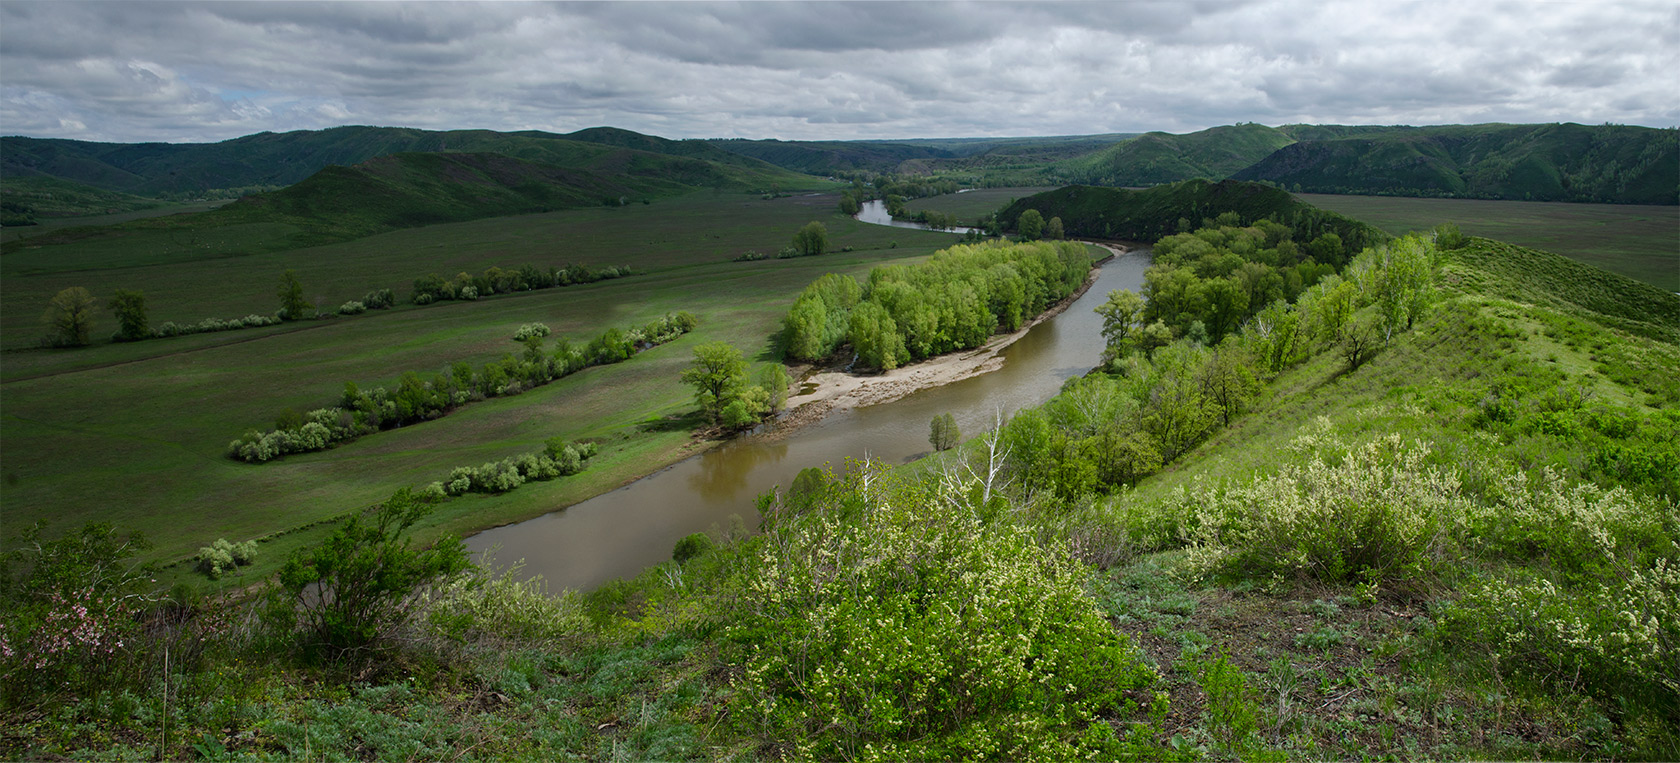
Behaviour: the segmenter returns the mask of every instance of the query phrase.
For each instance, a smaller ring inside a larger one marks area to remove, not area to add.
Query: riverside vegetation
[[[590,593],[547,593],[539,581],[473,569],[449,537],[419,549],[403,539],[436,504],[405,489],[290,558],[278,579],[248,594],[209,599],[151,591],[119,535],[98,525],[53,541],[29,538],[7,557],[4,640],[6,748],[14,756],[405,757],[1307,759],[1342,756],[1672,758],[1679,753],[1680,531],[1676,502],[1680,299],[1549,254],[1460,235],[1452,228],[1366,244],[1320,269],[1281,221],[1237,215],[1168,239],[1144,294],[1109,299],[1104,367],[993,431],[901,469],[866,462],[803,471],[789,488],[760,497],[761,532],[726,527],[679,542],[672,561]],[[821,293],[863,295],[835,279]]]

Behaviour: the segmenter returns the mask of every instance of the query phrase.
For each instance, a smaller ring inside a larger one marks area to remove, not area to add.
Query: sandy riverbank
[[[790,397],[787,402],[790,413],[781,419],[775,428],[760,436],[772,439],[785,436],[802,427],[820,420],[831,412],[889,402],[923,389],[941,386],[995,370],[1003,364],[1002,351],[1026,334],[1032,327],[1064,311],[1096,282],[1100,270],[1093,268],[1084,283],[1070,295],[1015,332],[995,336],[981,347],[942,355],[889,371],[875,374],[856,374],[834,369],[819,370],[804,377],[799,384],[812,389]],[[1125,255],[1130,249],[1119,245],[1097,244],[1119,257]]]

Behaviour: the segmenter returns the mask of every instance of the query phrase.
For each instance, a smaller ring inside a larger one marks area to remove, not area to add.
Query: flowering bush
[[[39,525],[26,531],[0,561],[0,703],[32,702],[49,693],[105,684],[120,673],[140,628],[139,615],[156,600],[143,569],[126,559],[145,545],[142,540],[119,538],[110,524],[91,524],[54,541],[41,540]]]
[[[206,574],[212,579],[217,579],[222,574],[237,567],[253,564],[257,554],[256,540],[248,540],[234,545],[222,537],[209,546],[200,548],[198,556],[198,569]]]

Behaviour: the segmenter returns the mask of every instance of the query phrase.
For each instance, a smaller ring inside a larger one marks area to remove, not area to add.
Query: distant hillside
[[[230,231],[228,236],[205,236],[205,240],[232,241],[224,255],[275,251],[353,239],[401,228],[589,206],[614,206],[692,191],[694,186],[676,180],[687,163],[715,167],[712,163],[635,152],[639,163],[652,155],[663,161],[644,167],[620,167],[612,174],[534,163],[496,153],[404,153],[378,157],[350,167],[332,166],[282,190],[248,196],[215,210],[136,221],[114,226],[75,228],[29,240],[35,246],[131,236],[143,237],[167,230]],[[258,229],[283,232],[254,237],[230,233]],[[712,176],[700,171],[703,180]]]
[[[1194,178],[1223,179],[1261,160],[1295,140],[1280,130],[1253,123],[1219,127],[1182,135],[1154,132],[1103,149],[1095,153],[1054,164],[1050,171],[1078,183],[1109,186],[1150,186]]]
[[[1061,217],[1067,236],[1154,242],[1162,237],[1201,226],[1203,219],[1234,211],[1245,225],[1265,218],[1292,226],[1303,240],[1331,231],[1339,235],[1348,253],[1392,237],[1367,224],[1307,204],[1279,189],[1262,184],[1229,180],[1217,182],[1196,179],[1140,190],[1084,186],[1070,186],[1019,199],[998,213],[1000,225],[1013,230],[1019,216],[1029,209],[1037,210],[1046,219]]]
[[[950,157],[953,153],[942,149],[865,141],[827,141],[805,142],[736,139],[710,141],[711,145],[725,151],[760,160],[788,170],[815,175],[828,175],[838,172],[867,171],[884,173],[895,172],[901,163],[911,160]]]
[[[354,126],[324,130],[257,134],[212,144],[115,144],[17,137],[0,138],[0,173],[9,185],[15,178],[47,176],[108,190],[146,196],[193,196],[221,189],[288,186],[329,166],[357,164],[379,156],[417,152],[495,153],[533,162],[610,174],[621,171],[644,174],[669,174],[670,178],[689,185],[760,190],[809,181],[778,167],[715,150],[700,141],[672,141],[609,128],[594,128],[565,136],[535,131],[504,133],[485,130],[429,131],[416,129]]]
[[[82,184],[37,175],[18,178],[8,178],[0,188],[0,206],[4,211],[0,225],[29,225],[41,219],[106,214],[141,210],[160,206],[158,201],[123,193],[105,190]]]
[[[1305,192],[1439,196],[1517,200],[1665,204],[1680,204],[1680,131],[1610,125],[1591,127],[1575,124],[1521,125],[1487,125],[1384,129],[1373,131],[1351,128],[1345,137],[1330,137],[1329,128],[1296,127],[1288,129],[1298,136],[1315,136],[1284,147],[1231,177],[1242,180],[1263,180]]]

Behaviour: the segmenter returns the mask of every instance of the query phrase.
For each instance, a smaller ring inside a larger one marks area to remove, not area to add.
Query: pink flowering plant
[[[141,626],[140,616],[156,599],[145,588],[151,582],[144,568],[127,562],[127,557],[142,547],[142,539],[119,537],[110,524],[92,524],[53,541],[42,540],[39,525],[25,532],[0,562],[0,688],[0,701],[9,706],[46,692],[75,691],[119,673],[132,655],[132,643]]]

